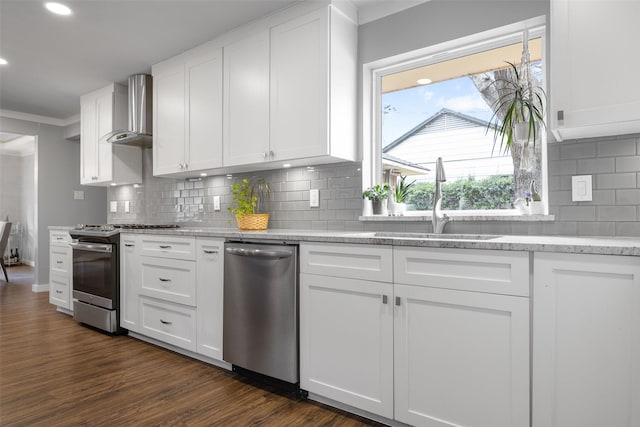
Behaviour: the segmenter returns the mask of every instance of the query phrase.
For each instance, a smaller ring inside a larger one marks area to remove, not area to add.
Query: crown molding
[[[71,125],[76,123],[80,121],[80,114],[73,115],[65,119],[62,119],[45,116],[26,113],[2,109],[0,109],[0,116],[7,118],[22,120],[39,123],[63,127]]]

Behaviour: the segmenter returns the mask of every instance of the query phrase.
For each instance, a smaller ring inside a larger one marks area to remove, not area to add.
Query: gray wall
[[[37,136],[35,162],[35,176],[36,204],[35,209],[36,239],[36,273],[35,284],[48,285],[49,253],[49,234],[48,227],[52,225],[69,225],[79,223],[102,223],[106,221],[106,189],[80,186],[80,147],[78,143],[68,141],[63,138],[63,128],[29,121],[0,117],[0,130],[13,133]],[[83,190],[86,198],[81,201],[73,200],[73,190]]]

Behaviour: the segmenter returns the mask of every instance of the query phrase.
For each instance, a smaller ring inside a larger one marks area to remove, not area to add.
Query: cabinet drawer
[[[196,352],[196,311],[192,308],[166,302],[159,301],[141,296],[139,302],[141,325],[140,333],[167,343]]]
[[[187,260],[195,260],[195,237],[167,236],[152,236],[144,235],[141,239],[141,254],[143,255],[167,258]]]
[[[68,276],[70,272],[71,266],[70,264],[71,260],[71,250],[69,247],[55,246],[50,247],[50,267],[51,273],[58,273],[62,275]]]
[[[369,280],[391,283],[393,278],[393,252],[391,247],[347,244],[300,244],[300,268],[302,273]]]
[[[196,306],[196,263],[192,261],[177,260],[145,256],[141,256],[141,275],[140,294],[165,300],[192,306]]]
[[[394,282],[398,283],[450,289],[455,289],[508,295],[529,296],[530,265],[528,252],[511,252],[487,250],[458,249],[416,248],[403,248],[395,247],[394,252]]]
[[[50,274],[50,282],[49,299],[50,303],[54,304],[60,307],[71,309],[70,304],[70,290],[69,281],[67,277],[63,275],[55,274]]]
[[[68,232],[64,231],[50,231],[50,246],[61,246],[68,247],[68,243],[71,243],[71,238]]]

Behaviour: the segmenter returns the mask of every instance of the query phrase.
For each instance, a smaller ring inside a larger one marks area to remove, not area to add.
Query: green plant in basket
[[[231,205],[226,209],[234,216],[240,218],[245,215],[259,213],[264,200],[270,200],[271,189],[269,183],[263,178],[258,178],[250,180],[245,177],[242,181],[232,184],[232,193],[233,197]]]

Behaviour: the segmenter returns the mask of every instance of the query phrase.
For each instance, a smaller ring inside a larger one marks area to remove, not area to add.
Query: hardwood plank
[[[301,399],[293,393],[280,391],[236,374],[126,336],[110,336],[78,324],[70,317],[55,311],[55,307],[48,302],[48,293],[31,293],[32,278],[10,273],[11,282],[0,281],[0,426],[98,426],[107,425],[166,426],[371,426],[379,424],[318,403]]]

